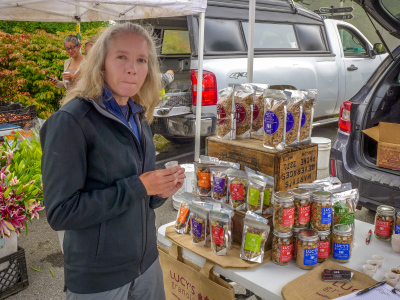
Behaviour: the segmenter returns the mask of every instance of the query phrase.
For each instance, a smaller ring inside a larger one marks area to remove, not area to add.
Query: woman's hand
[[[57,85],[58,81],[59,82],[56,76],[54,79],[49,79],[49,80],[53,85]]]
[[[148,195],[158,195],[159,197],[166,198],[174,194],[178,190],[182,187],[184,181],[185,175],[185,169],[178,166],[172,168],[148,172],[141,175],[139,177],[146,189]]]
[[[61,74],[63,75],[62,76],[64,80],[68,81],[72,81],[73,77],[71,73],[69,72],[65,72]]]

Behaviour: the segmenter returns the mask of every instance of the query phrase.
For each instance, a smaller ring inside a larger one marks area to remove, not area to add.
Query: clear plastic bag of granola
[[[232,168],[227,171],[228,179],[228,187],[229,203],[233,208],[235,210],[246,210],[246,206],[247,190],[248,181],[246,172],[240,170],[232,169]]]
[[[265,90],[269,88],[269,85],[267,84],[250,83],[255,91],[254,95],[253,106],[253,110],[252,131],[252,135],[256,135],[261,136],[264,134],[263,122],[264,110],[264,97],[263,95]]]
[[[248,188],[246,202],[247,206],[247,210],[257,214],[262,214],[263,210],[263,204],[265,185],[264,177],[259,175],[253,174],[249,174],[248,172]]]
[[[314,107],[316,103],[317,99],[317,89],[307,89],[305,90],[300,90],[305,92],[305,96],[302,105],[302,114],[300,130],[300,135],[299,139],[301,144],[310,144],[311,142],[312,131],[312,127],[314,112]]]
[[[270,176],[267,175],[257,171],[257,174],[262,176],[264,178],[265,186],[263,200],[263,214],[268,214],[272,215],[273,213],[273,203],[275,188],[275,181],[274,177]]]
[[[198,195],[203,196],[209,196],[211,193],[211,176],[210,167],[215,166],[215,164],[210,162],[211,163],[200,163],[194,162],[195,174],[195,190]]]
[[[230,167],[226,167],[212,166],[214,167],[210,167],[211,175],[211,197],[214,199],[223,203],[227,203],[228,199],[228,177],[227,172],[229,168]]]
[[[244,223],[242,238],[240,257],[245,260],[261,263],[263,260],[265,243],[267,240],[270,231],[270,227],[268,224],[268,220],[249,211],[245,214]]]
[[[255,91],[250,84],[239,84],[234,86],[234,96],[235,110],[236,132],[236,138],[250,138],[252,129],[253,109],[253,100]]]
[[[313,181],[312,183],[303,183],[299,184],[299,188],[309,189],[311,191],[321,190],[322,191],[328,191],[332,189],[340,188],[342,184],[340,180],[338,178],[334,177],[329,177],[322,179]]]
[[[182,200],[178,211],[174,228],[175,231],[181,234],[187,233],[189,224],[190,208],[190,204],[194,201],[200,201],[200,198],[196,195],[189,193],[185,192],[183,196],[182,195]]]
[[[332,194],[332,226],[339,224],[349,225],[354,229],[354,216],[355,212],[359,199],[359,193],[358,189],[352,189],[344,191],[333,193]]]
[[[210,213],[211,240],[211,248],[216,255],[227,255],[229,247],[229,233],[228,233],[230,226],[230,218],[229,214],[213,209]]]
[[[301,122],[302,116],[302,104],[305,97],[305,92],[296,90],[285,90],[284,92],[288,99],[287,110],[286,129],[286,133],[285,146],[297,147],[299,145],[300,129]]]
[[[285,148],[286,130],[286,122],[287,110],[286,106],[288,102],[287,98],[283,91],[279,90],[268,89],[264,91],[264,123],[263,121],[264,129],[264,140],[263,144],[265,148],[269,149],[282,150]]]
[[[236,131],[234,115],[235,111],[234,109],[235,107],[233,97],[233,87],[228,87],[223,89],[219,90],[218,94],[217,109],[217,134],[216,134],[218,138],[228,140],[232,140],[236,138]]]
[[[207,230],[208,226],[208,219],[209,213],[212,209],[212,205],[208,206],[207,203],[199,202],[194,200],[190,205],[190,215],[191,229],[190,233],[192,238],[192,244],[198,246],[202,246],[202,247],[206,246],[207,236],[207,232],[209,235],[209,230]]]
[[[200,154],[199,161],[200,163],[207,164],[211,164],[215,165],[219,163],[221,161],[218,158],[209,156],[201,155]]]
[[[237,169],[240,169],[240,163],[237,163],[225,161],[220,160],[214,165],[221,167],[225,167]]]

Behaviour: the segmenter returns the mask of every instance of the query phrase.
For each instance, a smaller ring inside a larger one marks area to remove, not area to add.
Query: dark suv
[[[336,141],[332,147],[330,161],[330,174],[337,177],[343,182],[351,182],[354,188],[358,188],[360,193],[360,204],[369,209],[376,210],[377,205],[386,204],[400,209],[400,171],[385,168],[377,167],[377,142],[361,131],[376,126],[381,122],[400,123],[400,46],[393,51],[393,60],[389,55],[376,70],[368,81],[354,97],[342,104],[339,117],[339,128]],[[399,0],[355,0],[358,4],[362,5],[366,12],[378,22],[395,37],[400,38],[400,11]]]

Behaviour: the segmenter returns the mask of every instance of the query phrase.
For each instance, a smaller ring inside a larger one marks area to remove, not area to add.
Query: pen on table
[[[366,244],[369,245],[372,234],[372,231],[371,228],[367,234],[366,240]]]
[[[382,285],[386,283],[385,281],[381,281],[376,284],[368,288],[362,290],[358,292],[357,292],[356,296],[361,295],[368,292],[373,289]]]

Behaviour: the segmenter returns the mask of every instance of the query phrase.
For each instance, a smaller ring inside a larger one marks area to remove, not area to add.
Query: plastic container
[[[300,228],[307,228],[309,224],[311,216],[311,203],[310,194],[309,190],[301,188],[297,188],[293,189],[294,196],[295,212],[295,217],[294,226]]]
[[[391,206],[385,205],[381,205],[377,207],[375,218],[375,228],[374,233],[376,238],[382,240],[386,241],[390,241],[393,234],[395,222],[395,208]]]
[[[317,230],[311,229],[302,229],[298,234],[297,249],[297,253],[296,262],[299,267],[306,270],[313,269],[317,265],[318,261],[318,241],[319,239]]]
[[[395,287],[400,277],[400,275],[390,272],[391,273],[386,273],[385,275],[386,279],[386,283],[393,287]]]
[[[400,234],[394,234],[393,233],[391,242],[392,244],[392,250],[397,253],[400,253]]]
[[[384,261],[385,261],[385,257],[381,255],[372,255],[372,259],[378,262],[379,265],[377,266],[380,267],[381,267]]]
[[[194,191],[194,164],[181,164],[180,166],[185,169],[185,173],[186,177],[184,180],[183,186],[182,186],[181,190],[185,191],[190,193]]]
[[[172,168],[178,166],[178,161],[170,161],[166,163],[165,164],[165,168],[167,169]]]
[[[368,264],[364,264],[366,265],[363,265],[363,270],[365,274],[371,277],[375,274],[377,268],[374,266]]]
[[[329,166],[329,161],[331,145],[331,140],[327,138],[319,137],[312,137],[310,142],[317,144],[318,146],[318,159],[317,168],[318,170],[323,169],[327,169]]]
[[[275,264],[280,265],[288,265],[293,256],[293,235],[292,231],[286,232],[279,232],[275,228],[273,232],[272,253],[272,260]]]
[[[330,255],[330,248],[331,232],[330,230],[326,230],[324,231],[318,231],[318,263],[321,263],[325,261]]]
[[[274,202],[273,225],[276,230],[280,232],[288,232],[293,230],[294,224],[294,215],[295,211],[294,200],[294,194],[289,191],[281,191],[274,194]]]
[[[342,224],[338,224],[334,226],[333,225],[333,229],[331,245],[331,259],[336,262],[345,263],[349,261],[351,257],[353,236],[352,238],[353,232],[351,226]]]
[[[332,206],[331,193],[326,191],[315,191],[312,193],[311,216],[311,224],[314,229],[319,230],[327,230],[331,228],[332,218]]]
[[[398,211],[396,221],[395,228],[395,232],[393,233],[397,234],[400,234],[400,211]]]

